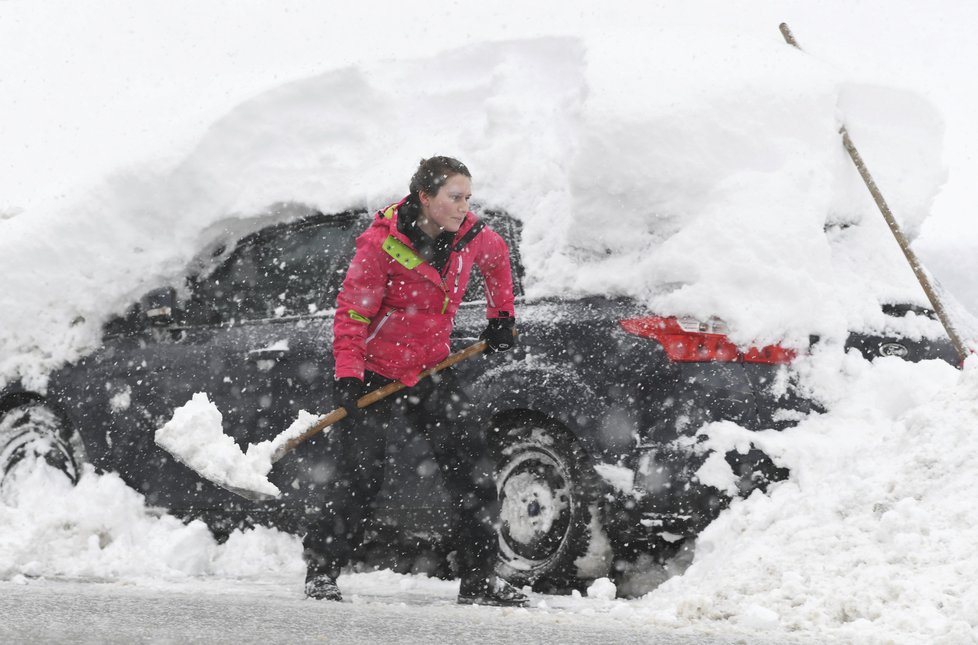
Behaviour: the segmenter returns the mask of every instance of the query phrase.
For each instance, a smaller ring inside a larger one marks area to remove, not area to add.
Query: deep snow
[[[789,431],[761,433],[764,447],[792,469],[792,478],[771,492],[736,503],[704,532],[691,568],[625,608],[658,626],[723,625],[775,633],[792,631],[869,642],[972,641],[978,639],[978,597],[970,590],[978,565],[973,549],[978,363],[972,358],[961,372],[941,363],[868,362],[840,351],[846,330],[885,327],[879,301],[924,299],[840,144],[837,129],[845,123],[889,202],[930,268],[949,289],[960,324],[974,337],[978,233],[969,215],[977,93],[969,89],[974,7],[949,2],[942,13],[903,3],[802,5],[703,3],[700,10],[663,3],[598,11],[586,4],[508,4],[466,9],[429,3],[423,21],[366,3],[344,9],[345,21],[311,3],[100,3],[100,12],[68,2],[0,3],[0,99],[5,117],[0,124],[0,379],[22,378],[43,389],[44,371],[89,351],[102,321],[148,288],[175,278],[205,241],[250,226],[273,203],[293,199],[327,211],[379,206],[400,196],[419,156],[454,153],[472,167],[477,202],[506,209],[524,221],[523,254],[533,294],[607,292],[632,294],[659,311],[725,318],[737,343],[781,341],[799,347],[814,332],[826,342],[798,365],[805,383],[830,409]],[[77,488],[39,468],[0,497],[0,577],[77,576],[127,580],[248,577],[287,571],[301,578],[299,547],[294,537],[259,528],[217,545],[199,522],[187,525],[149,508],[114,475],[86,473]],[[736,442],[743,431],[729,423],[704,428],[712,443]],[[939,335],[937,324],[914,318],[901,323],[910,335]],[[785,46],[776,26],[787,19],[807,54]],[[721,488],[726,473],[703,472]]]

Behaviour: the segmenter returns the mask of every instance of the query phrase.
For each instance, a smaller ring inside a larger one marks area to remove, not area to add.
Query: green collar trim
[[[389,235],[383,243],[382,248],[396,261],[407,269],[412,270],[424,262],[410,247],[394,237],[393,235]]]

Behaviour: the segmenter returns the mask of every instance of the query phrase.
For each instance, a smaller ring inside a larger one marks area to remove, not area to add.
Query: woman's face
[[[449,177],[434,196],[421,192],[420,197],[422,213],[428,221],[421,224],[422,229],[430,235],[435,236],[443,230],[454,233],[458,231],[469,208],[469,201],[471,197],[471,179],[463,174],[456,174]]]

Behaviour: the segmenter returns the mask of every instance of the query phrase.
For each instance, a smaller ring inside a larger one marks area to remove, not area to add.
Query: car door
[[[118,472],[128,484],[145,495],[148,504],[176,509],[217,506],[223,502],[234,504],[236,500],[203,480],[155,445],[154,432],[170,419],[175,409],[186,403],[196,392],[205,392],[224,414],[224,431],[244,440],[243,429],[253,424],[253,406],[243,400],[249,393],[241,385],[243,373],[236,360],[241,352],[262,344],[255,327],[243,324],[239,313],[242,303],[214,296],[223,296],[212,285],[238,288],[246,284],[257,284],[257,264],[253,246],[248,245],[235,250],[207,280],[195,286],[187,312],[175,310],[175,290],[169,290],[171,315],[159,316],[147,298],[131,307],[125,319],[110,322],[101,348],[64,374],[60,399],[77,403],[82,431],[100,468]],[[155,301],[166,289],[147,294]]]
[[[223,430],[241,446],[272,438],[287,427],[301,409],[318,410],[330,408],[328,387],[332,372],[331,339],[332,306],[352,251],[354,237],[365,226],[363,214],[347,214],[307,217],[297,222],[269,227],[245,238],[213,259],[213,266],[188,279],[188,290],[168,325],[151,325],[143,312],[125,333],[106,336],[104,347],[81,364],[62,385],[64,398],[83,402],[91,411],[96,442],[101,444],[99,467],[118,471],[129,484],[146,495],[148,503],[174,509],[200,512],[248,509],[258,512],[299,504],[313,470],[300,464],[307,451],[285,458],[273,471],[272,478],[286,493],[280,501],[256,505],[207,482],[154,444],[154,432],[197,392],[205,392],[223,414]]]
[[[260,342],[252,344],[248,352],[245,387],[256,410],[256,417],[243,434],[250,444],[270,439],[290,426],[302,410],[321,415],[332,410],[333,357],[332,352],[332,327],[336,296],[353,254],[355,237],[366,228],[370,218],[361,213],[318,219],[282,229],[268,231],[257,244],[266,308],[251,324],[261,330]],[[317,488],[328,475],[322,444],[329,439],[326,433],[299,446],[276,464],[269,478],[284,492],[280,503],[297,510],[319,503]]]

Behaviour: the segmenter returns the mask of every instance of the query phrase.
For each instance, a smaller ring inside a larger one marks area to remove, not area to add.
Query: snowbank
[[[978,635],[978,594],[971,583],[978,571],[973,545],[978,536],[972,505],[967,501],[978,483],[978,474],[972,466],[978,458],[978,361],[971,358],[963,374],[943,363],[907,364],[895,359],[882,359],[871,365],[853,356],[820,364],[813,379],[823,382],[836,398],[832,413],[805,421],[795,429],[763,437],[764,447],[791,465],[792,477],[767,496],[757,494],[736,503],[704,532],[698,542],[695,561],[683,575],[666,582],[642,602],[654,619],[681,624],[718,620],[741,625],[842,637],[851,642],[973,642]],[[758,611],[767,616],[766,625],[757,625]]]
[[[303,575],[300,540],[293,536],[260,527],[242,532],[237,530],[223,545],[218,545],[207,526],[198,520],[186,524],[158,509],[147,508],[143,496],[132,490],[115,474],[96,475],[88,465],[75,487],[62,473],[40,464],[35,467],[17,469],[13,479],[0,490],[0,579],[10,579],[16,576],[149,581],[154,579],[179,581],[201,576],[240,578],[290,571],[297,580]]]
[[[914,134],[877,168],[895,182],[908,230],[917,230],[942,180],[940,119],[920,97],[843,83],[814,59],[776,41],[740,43],[736,56],[715,60],[692,59],[682,68],[655,77],[655,92],[642,87],[633,72],[667,56],[679,43],[667,37],[634,51],[631,38],[613,41],[564,37],[475,44],[432,57],[360,64],[274,87],[241,104],[211,125],[188,156],[175,166],[134,166],[106,180],[78,203],[4,221],[0,260],[7,286],[0,294],[0,378],[21,375],[42,383],[44,370],[78,356],[98,342],[99,325],[150,286],[173,280],[210,236],[265,213],[276,203],[300,202],[330,213],[354,207],[376,208],[402,195],[418,157],[438,152],[460,156],[474,169],[477,200],[486,207],[503,208],[524,221],[523,254],[530,294],[630,294],[662,312],[726,319],[738,344],[779,341],[802,347],[812,333],[835,340],[879,316],[879,300],[922,301],[920,291],[875,219],[874,208],[839,145],[840,101],[888,116],[888,125]],[[840,219],[850,224],[871,221],[838,263],[824,225]],[[877,261],[859,265],[881,267],[865,275],[844,260],[851,253]],[[923,162],[934,171],[916,172]]]

